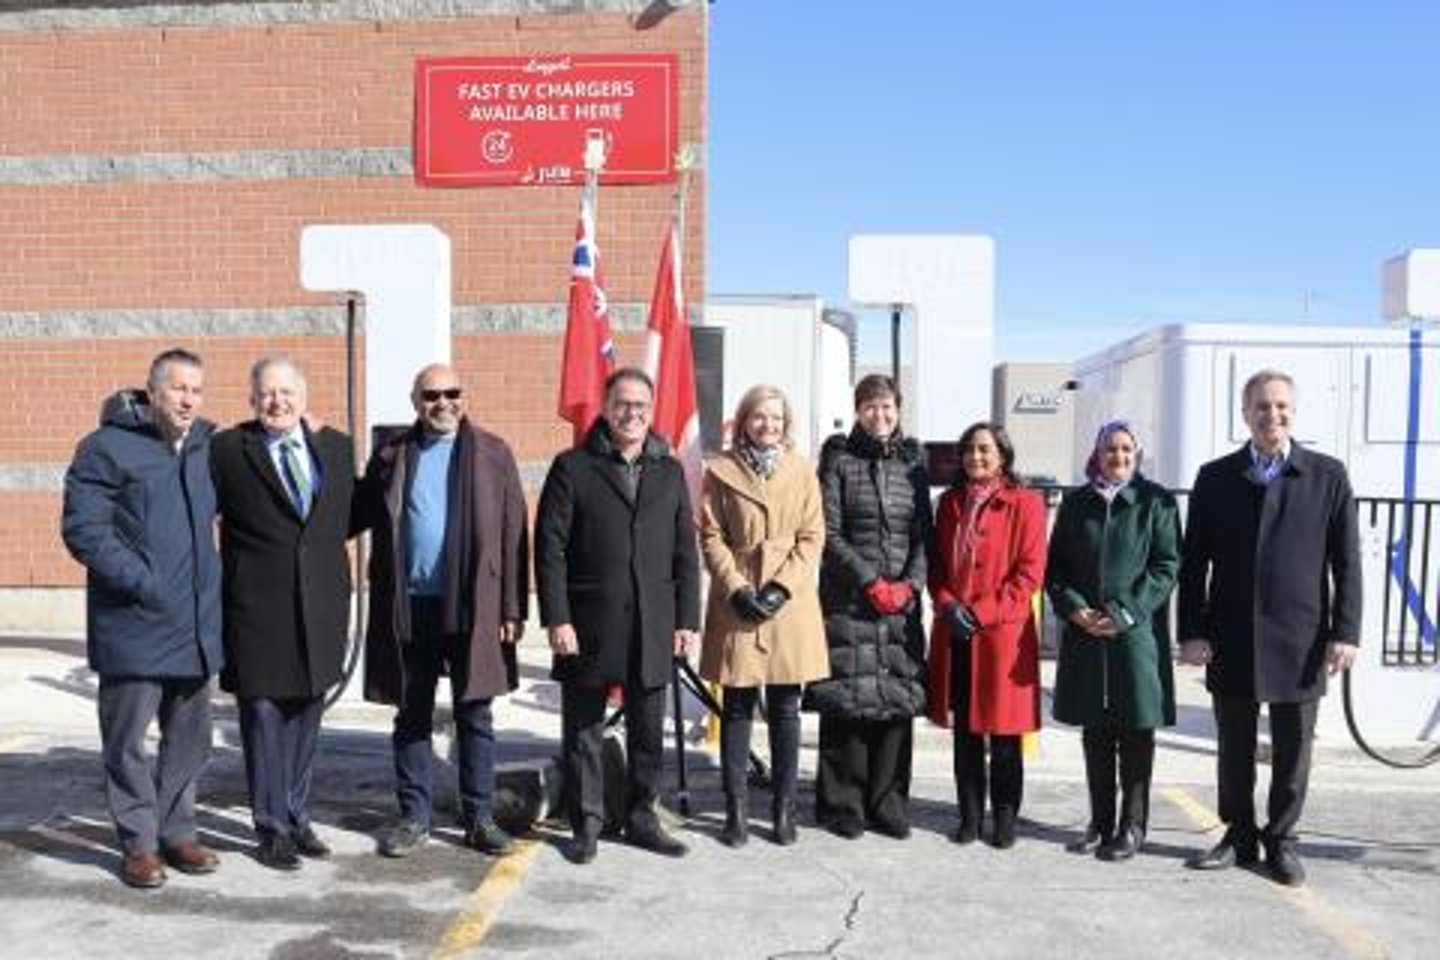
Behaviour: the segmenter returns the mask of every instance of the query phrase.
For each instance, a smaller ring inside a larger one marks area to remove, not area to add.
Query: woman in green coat
[[[1053,716],[1061,722],[1082,726],[1091,816],[1086,833],[1069,848],[1112,862],[1131,858],[1142,845],[1147,825],[1155,727],[1175,723],[1174,688],[1167,601],[1175,585],[1180,559],[1180,524],[1175,500],[1165,489],[1138,474],[1142,451],[1132,426],[1116,420],[1102,426],[1086,468],[1090,483],[1068,495],[1060,506],[1050,542],[1046,589],[1064,625],[1056,676]],[[1116,782],[1118,765],[1120,802],[1117,821]]]

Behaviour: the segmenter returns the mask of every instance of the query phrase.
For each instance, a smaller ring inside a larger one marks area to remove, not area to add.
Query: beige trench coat
[[[704,678],[728,686],[746,687],[764,684],[799,684],[826,678],[829,673],[828,652],[818,595],[818,570],[824,544],[824,519],[817,475],[803,456],[787,450],[769,480],[762,483],[735,453],[726,453],[711,463],[703,485],[700,540],[703,556],[711,578],[705,622],[700,671]],[[758,588],[772,579],[784,587],[792,597],[772,620],[757,625],[743,621],[731,608],[728,597],[746,585]]]

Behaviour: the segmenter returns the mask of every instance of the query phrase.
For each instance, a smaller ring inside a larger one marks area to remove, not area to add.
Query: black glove
[[[730,605],[737,615],[743,620],[750,623],[758,624],[769,618],[771,614],[766,607],[762,605],[753,587],[745,586],[732,593],[729,598]]]
[[[761,608],[766,611],[766,619],[773,618],[790,598],[790,594],[788,590],[777,582],[772,580],[763,585],[756,596],[756,601]]]
[[[963,604],[955,604],[946,611],[945,617],[950,630],[952,639],[958,641],[968,641],[978,630],[980,625],[973,612]]]
[[[1105,603],[1103,610],[1114,624],[1118,633],[1124,634],[1136,625],[1135,619],[1125,607],[1117,601],[1112,600]]]

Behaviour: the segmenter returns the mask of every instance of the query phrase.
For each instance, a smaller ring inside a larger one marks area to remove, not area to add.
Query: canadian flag
[[[666,439],[684,468],[693,506],[698,507],[699,487],[703,469],[690,332],[684,306],[677,231],[673,221],[667,232],[650,306],[647,347],[646,371],[657,386],[651,430]]]
[[[578,447],[603,407],[604,382],[613,368],[616,352],[609,326],[607,300],[600,271],[599,250],[595,240],[595,186],[593,179],[583,190],[573,255],[558,411],[559,416],[572,424],[573,444]]]

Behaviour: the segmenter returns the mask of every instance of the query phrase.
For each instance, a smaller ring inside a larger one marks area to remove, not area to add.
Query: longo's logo
[[[510,161],[514,153],[513,135],[510,131],[502,130],[490,130],[483,136],[481,145],[482,155],[486,162],[493,164],[503,164]]]

